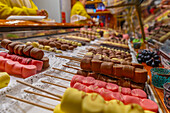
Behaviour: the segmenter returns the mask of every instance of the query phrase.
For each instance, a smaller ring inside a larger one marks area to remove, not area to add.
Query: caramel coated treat
[[[33,48],[33,46],[32,45],[28,45],[24,47],[23,51],[24,55],[29,56],[30,56],[30,52]]]
[[[18,50],[20,46],[21,45],[16,45],[14,48],[14,52],[17,56],[18,54]]]
[[[135,75],[133,79],[134,82],[139,83],[145,83],[147,80],[147,70],[138,68],[136,68],[135,71]]]
[[[32,50],[31,48],[30,55],[31,57],[36,59],[41,60],[43,58],[44,54],[45,53],[41,50],[37,48],[33,48]]]
[[[43,61],[43,69],[45,69],[49,67],[50,66],[49,63],[49,58],[48,57],[44,57],[40,60]]]
[[[8,45],[13,42],[7,39],[3,39],[1,42],[1,46],[6,49],[8,49]]]
[[[14,53],[14,47],[19,44],[21,44],[21,42],[13,42],[8,45],[8,49],[10,53]]]

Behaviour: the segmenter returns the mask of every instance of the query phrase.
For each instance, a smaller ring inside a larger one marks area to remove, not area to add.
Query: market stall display
[[[44,112],[48,113],[52,112],[57,113],[163,113],[170,112],[169,107],[170,72],[169,67],[169,24],[167,24],[168,15],[169,11],[155,10],[158,12],[156,16],[156,23],[147,19],[147,24],[143,29],[140,7],[146,8],[147,4],[140,5],[144,0],[140,0],[132,3],[122,0],[118,1],[110,2],[112,6],[107,6],[107,8],[111,8],[110,13],[117,15],[115,16],[125,15],[124,12],[129,11],[133,15],[127,15],[128,17],[132,16],[128,22],[135,23],[136,25],[136,21],[131,21],[136,19],[133,14],[136,12],[141,29],[141,33],[138,29],[129,29],[129,31],[120,28],[120,29],[103,28],[98,26],[87,26],[78,24],[60,23],[35,22],[31,21],[15,20],[0,20],[0,26],[1,30],[0,37],[1,42],[0,55],[0,83],[0,113],[24,113]],[[93,1],[100,4],[103,1]],[[120,27],[122,23],[117,22]],[[24,102],[29,104],[20,103],[20,101]],[[105,1],[105,5],[110,3]],[[160,11],[165,12],[161,15]],[[112,9],[119,7],[113,11]],[[166,12],[166,19],[164,16]],[[134,8],[130,6],[136,6]],[[27,31],[27,37],[25,31]],[[33,107],[38,106],[39,108]]]

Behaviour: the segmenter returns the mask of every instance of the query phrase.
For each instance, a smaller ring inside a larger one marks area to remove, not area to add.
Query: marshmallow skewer
[[[47,98],[58,101],[61,101],[61,99],[59,99],[49,96],[38,93],[26,90],[24,90],[24,92],[32,94],[43,97]]]
[[[6,97],[14,99],[19,101],[24,102],[28,104],[29,104],[42,108],[52,111],[54,111],[54,108],[47,107],[33,102],[31,102],[27,100],[21,99],[10,95],[6,95]]]
[[[35,89],[46,93],[59,98],[61,99],[63,97],[61,95],[57,95],[53,93],[50,92],[38,87],[32,85],[22,81],[18,80],[17,81],[17,82],[30,87]]]

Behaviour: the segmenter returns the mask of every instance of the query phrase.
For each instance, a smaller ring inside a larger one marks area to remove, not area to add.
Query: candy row
[[[144,113],[144,109],[140,106],[136,104],[132,104],[126,105],[121,102],[122,101],[116,100],[106,101],[99,95],[95,93],[87,93],[80,91],[77,90],[73,88],[68,88],[65,92],[62,98],[61,105],[55,107],[54,113]],[[149,99],[143,99],[142,103],[141,104],[146,107],[148,106],[148,105],[146,106],[145,103]],[[149,105],[149,108],[150,107],[152,106],[154,109],[155,107],[154,105]],[[145,112],[152,113],[154,112],[148,111]]]
[[[100,80],[105,82],[110,83],[116,84],[123,87],[134,89],[144,89],[145,84],[137,83],[130,81],[131,80],[121,78],[121,79],[112,78],[108,76],[101,74],[93,72],[90,72],[82,70],[78,70],[77,73],[77,75],[79,75],[87,77],[92,77],[96,79],[96,80]]]
[[[9,51],[12,55],[13,53],[17,55],[31,57],[35,59],[41,60],[43,58],[44,54],[45,53],[41,50],[37,48],[35,48],[31,45],[24,45],[20,42],[13,42],[7,39],[3,39],[1,42],[1,46],[6,49],[9,50]]]
[[[116,99],[119,100],[120,100],[120,96],[121,94],[126,95],[134,96],[136,97],[143,98],[147,98],[147,95],[143,90],[139,89],[135,89],[131,90],[130,88],[120,87],[118,85],[110,83],[108,83],[98,80],[96,80],[92,77],[84,77],[80,75],[74,75],[72,79],[70,85],[72,87],[83,91],[89,93],[93,92],[101,94],[102,90],[106,90],[102,93],[106,93],[106,94],[107,95],[102,95],[105,99],[106,100],[112,100],[112,96],[111,99],[108,94],[114,92],[116,96],[117,94],[119,98]],[[105,92],[109,92],[107,93]]]
[[[90,58],[83,58],[81,61],[80,65],[81,69],[88,71],[93,71],[97,73],[99,73],[110,76],[110,77],[114,77],[121,78],[123,77],[131,79],[133,82],[140,83],[145,83],[147,80],[147,71],[145,69],[141,69],[137,67],[140,67],[140,65],[134,64],[134,66],[128,65],[115,64],[115,62],[108,62],[94,59]],[[136,66],[137,68],[135,68]]]

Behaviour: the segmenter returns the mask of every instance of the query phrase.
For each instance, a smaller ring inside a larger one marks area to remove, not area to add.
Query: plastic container
[[[159,68],[153,68],[151,69],[152,79],[152,83],[155,87],[163,89],[163,85],[168,82],[170,82],[170,70],[169,69]]]

